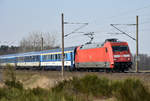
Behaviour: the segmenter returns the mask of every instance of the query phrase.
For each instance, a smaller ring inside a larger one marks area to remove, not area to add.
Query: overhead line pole
[[[138,16],[136,16],[136,72],[140,72],[138,70],[139,59],[138,48],[139,48],[138,45]]]
[[[61,16],[61,20],[62,30],[62,66],[61,70],[62,80],[64,76],[64,65],[65,65],[64,61],[65,57],[64,52],[64,37],[66,37],[70,35],[71,34],[75,33],[79,30],[89,24],[87,23],[73,23],[65,22],[64,19],[64,15],[62,12]],[[71,32],[71,33],[64,35],[64,25],[66,24],[82,24],[84,25],[80,27]]]
[[[62,12],[62,65],[61,72],[62,78],[63,80],[64,72],[64,14]]]

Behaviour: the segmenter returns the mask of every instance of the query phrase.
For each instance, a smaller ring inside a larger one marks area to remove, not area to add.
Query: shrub
[[[48,94],[48,90],[38,87],[36,88],[34,88],[31,90],[34,95],[39,96],[46,96]]]
[[[6,67],[3,72],[3,77],[5,78],[2,78],[8,80],[12,81],[16,81],[16,76],[15,67],[8,64],[7,63]]]
[[[121,101],[150,101],[150,94],[149,89],[142,84],[142,82],[136,79],[127,79],[119,81],[113,81],[106,78],[100,78],[95,75],[87,75],[82,78],[73,77],[73,79],[71,80],[65,80],[61,82],[59,82],[56,86],[49,90],[44,89],[39,87],[31,89],[24,89],[21,83],[15,80],[14,81],[6,80],[5,84],[8,86],[0,89],[0,101],[92,101],[94,97],[112,97],[112,96],[116,97],[116,100]]]
[[[23,84],[21,82],[17,81],[11,81],[7,80],[6,79],[5,84],[8,88],[12,88],[23,89]]]
[[[148,90],[141,82],[141,81],[134,79],[128,79],[124,80],[124,81],[120,83],[118,89],[116,91],[116,95],[115,95],[118,101],[150,101],[150,94]]]
[[[83,77],[80,82],[81,82],[81,92],[85,93],[89,95],[92,94],[94,96],[99,96],[97,95],[104,96],[108,96],[110,92],[111,92],[109,88],[110,88],[109,82],[110,84],[110,82],[111,81],[105,78],[99,78],[95,75],[88,75],[84,77]]]

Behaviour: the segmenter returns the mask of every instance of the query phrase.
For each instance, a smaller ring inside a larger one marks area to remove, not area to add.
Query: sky
[[[150,0],[0,0],[0,45],[4,44],[7,45],[19,45],[20,40],[25,37],[29,36],[29,33],[34,32],[48,32],[55,36],[57,43],[55,44],[61,45],[61,13],[64,13],[64,18],[65,22],[72,23],[87,23],[89,24],[77,32],[82,32],[87,33],[94,32],[94,38],[93,42],[104,42],[105,39],[110,38],[117,38],[122,41],[127,41],[129,45],[131,52],[135,55],[136,46],[136,42],[130,38],[124,35],[120,34],[114,34],[116,33],[121,33],[109,25],[112,24],[136,24],[136,16],[139,16],[139,53],[142,53],[150,55],[150,39],[149,41],[150,35]],[[74,33],[65,38],[65,47],[75,46],[84,44],[89,41],[89,38],[81,33]],[[117,25],[118,28],[127,33],[131,36],[135,38],[136,36],[136,27],[127,25]],[[82,26],[82,24],[65,24],[65,34],[67,34],[78,28]]]

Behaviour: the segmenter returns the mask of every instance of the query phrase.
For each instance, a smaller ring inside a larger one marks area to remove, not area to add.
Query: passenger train
[[[131,54],[127,42],[118,41],[117,39],[106,39],[102,44],[98,43],[91,44],[87,44],[75,47],[69,47],[64,49],[64,57],[65,55],[64,62],[65,70],[94,70],[98,71],[100,70],[117,71],[121,71],[128,70],[132,65]],[[61,49],[52,49],[54,50],[49,50],[34,52],[21,53],[15,54],[1,55],[0,58],[0,64],[1,68],[6,66],[8,64],[13,66],[17,68],[15,69],[35,69],[54,70],[61,70],[62,63],[61,58],[62,56]]]

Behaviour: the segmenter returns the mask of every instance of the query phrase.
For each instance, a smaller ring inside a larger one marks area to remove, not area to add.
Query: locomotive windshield
[[[128,51],[128,47],[126,46],[112,46],[113,52],[117,52],[117,51],[121,52],[124,51]]]

